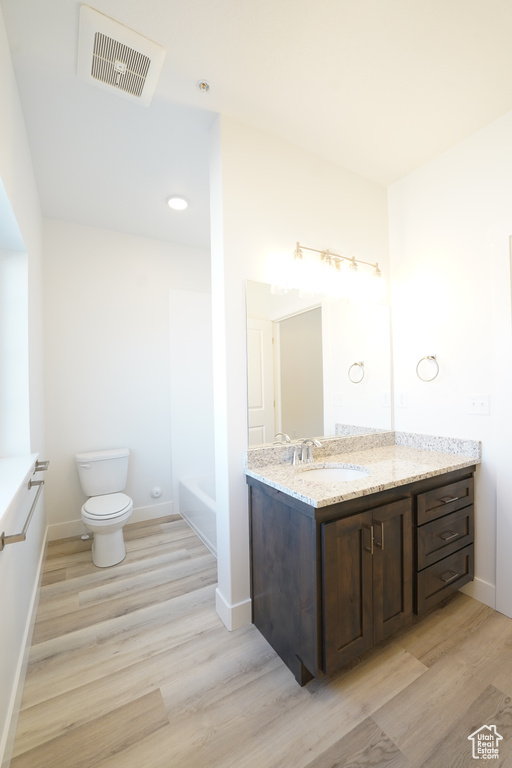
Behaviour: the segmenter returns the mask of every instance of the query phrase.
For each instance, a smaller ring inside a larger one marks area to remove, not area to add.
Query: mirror
[[[368,433],[392,429],[389,306],[382,304],[359,302],[318,296],[306,298],[294,290],[279,295],[272,292],[270,285],[247,280],[247,349],[249,446],[273,443],[277,433],[286,433],[291,440],[309,437],[327,437]],[[276,439],[285,442],[285,436]]]

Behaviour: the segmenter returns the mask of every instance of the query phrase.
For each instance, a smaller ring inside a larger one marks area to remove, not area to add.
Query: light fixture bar
[[[378,262],[373,263],[350,256],[343,256],[326,249],[320,249],[304,246],[297,242],[291,261],[286,267],[284,261],[276,269],[273,283],[277,290],[284,292],[295,289],[299,290],[299,294],[311,296],[319,295],[357,300],[378,301],[384,297],[385,286]],[[308,256],[308,252],[315,255]]]
[[[322,250],[305,246],[301,246],[297,241],[294,255],[300,258],[303,250],[304,250],[320,254],[322,260],[325,258],[333,260],[338,263],[345,261],[358,265],[359,264],[373,268],[380,275],[380,270],[378,264],[378,262],[374,263],[367,262],[353,257],[343,256],[326,249]]]

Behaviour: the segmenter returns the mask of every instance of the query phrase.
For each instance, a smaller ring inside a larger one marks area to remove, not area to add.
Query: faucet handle
[[[295,444],[293,445],[292,464],[294,466],[296,466],[302,463],[302,452],[299,453],[300,444]]]
[[[313,445],[317,447],[321,447],[321,442],[313,438],[309,438],[302,440],[302,461],[305,463],[310,463],[314,462],[313,449]]]

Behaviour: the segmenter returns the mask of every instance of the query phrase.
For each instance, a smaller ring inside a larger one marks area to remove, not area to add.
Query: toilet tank
[[[129,455],[129,449],[113,449],[80,453],[75,455],[75,459],[83,492],[87,496],[94,496],[114,493],[124,490],[126,485]]]

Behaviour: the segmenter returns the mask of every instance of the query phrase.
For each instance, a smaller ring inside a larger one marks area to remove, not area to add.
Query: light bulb
[[[188,207],[189,203],[183,196],[173,195],[167,198],[167,203],[170,208],[177,211],[183,211]]]

